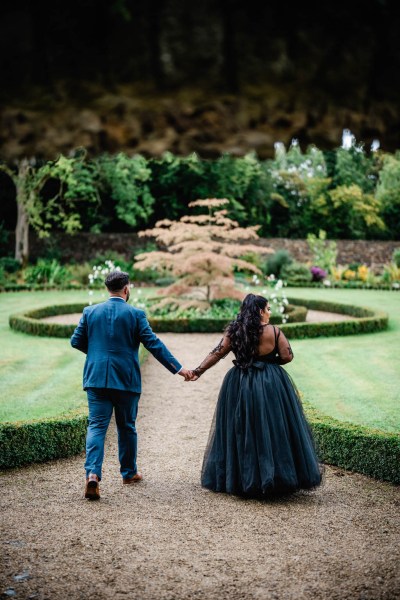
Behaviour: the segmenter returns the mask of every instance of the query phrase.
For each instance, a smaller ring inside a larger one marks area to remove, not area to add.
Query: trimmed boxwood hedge
[[[321,414],[313,407],[305,402],[304,408],[313,431],[321,461],[397,484],[400,484],[400,436],[340,421]],[[0,426],[0,468],[15,467],[31,462],[39,462],[78,453],[84,449],[87,417],[81,414],[28,423],[4,424]],[[291,299],[291,303],[297,306],[306,306],[311,309],[335,312],[357,317],[356,320],[327,323],[297,323],[281,325],[281,329],[291,338],[317,337],[323,335],[346,335],[371,332],[386,329],[388,322],[388,315],[365,308],[316,300]],[[75,326],[40,322],[39,319],[48,316],[81,312],[85,306],[81,303],[48,307],[10,317],[10,325],[16,330],[38,335],[65,337],[71,336]],[[221,332],[226,324],[226,320],[212,319],[199,319],[186,320],[149,319],[153,329],[159,332],[167,331],[182,332]]]
[[[16,422],[8,422],[0,423],[0,469],[13,468],[36,462],[43,462],[55,459],[68,457],[82,452],[85,448],[85,443],[88,418],[86,412],[80,411],[71,412],[55,417],[37,420]],[[140,345],[139,358],[142,364],[148,352]]]
[[[280,325],[280,327],[287,337],[291,339],[296,339],[320,337],[325,336],[338,336],[351,335],[381,331],[388,327],[388,314],[368,308],[328,301],[291,298],[291,304],[305,306],[309,309],[337,313],[355,317],[355,319],[351,319],[344,321],[338,321],[314,323],[297,323]]]
[[[67,457],[84,451],[87,423],[87,418],[85,414],[74,413],[58,417],[28,422],[0,423],[0,469],[17,467],[34,462],[43,462],[49,460]]]
[[[335,312],[356,317],[357,318],[345,321],[313,323],[302,322],[281,324],[280,327],[287,337],[291,339],[312,338],[312,337],[353,335],[363,333],[371,333],[385,329],[388,325],[388,317],[386,313],[378,312],[371,309],[328,301],[301,299],[291,299],[291,305],[296,306],[296,317],[299,321],[305,317],[305,307],[316,310]],[[85,304],[79,304],[55,305],[33,310],[22,314],[9,316],[9,324],[12,329],[32,335],[54,337],[71,337],[76,325],[43,322],[39,320],[49,316],[82,312]],[[157,332],[193,333],[197,332],[206,333],[222,332],[230,320],[226,319],[186,318],[173,319],[150,317],[149,321],[153,329]]]
[[[337,420],[332,417],[323,415],[314,407],[307,403],[303,403],[306,415],[312,429],[320,458],[324,462],[400,485],[400,435]]]

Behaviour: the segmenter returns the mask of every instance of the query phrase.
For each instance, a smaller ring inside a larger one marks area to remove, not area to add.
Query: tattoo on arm
[[[224,348],[223,342],[225,338],[222,338],[218,344],[214,349],[210,351],[208,355],[196,369],[194,369],[194,373],[199,376],[215,364],[229,352],[229,348]]]
[[[223,349],[223,337],[218,344],[209,354],[215,354],[219,352]]]

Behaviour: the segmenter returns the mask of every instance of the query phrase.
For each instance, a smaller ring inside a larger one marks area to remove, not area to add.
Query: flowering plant
[[[121,271],[121,267],[116,266],[114,262],[110,260],[106,260],[103,265],[96,265],[92,267],[92,272],[88,274],[89,286],[89,296],[92,297],[93,295],[93,289],[100,290],[104,289],[104,281],[108,274],[113,271]],[[100,297],[105,297],[105,293],[104,290]],[[91,297],[90,299],[89,305],[93,303]]]
[[[319,282],[324,280],[327,276],[327,272],[323,269],[317,266],[312,266],[314,267],[311,267],[310,271],[312,275],[312,281]]]
[[[290,316],[285,312],[286,308],[289,303],[285,292],[283,288],[285,284],[282,279],[276,280],[275,276],[272,273],[267,279],[267,283],[274,289],[269,295],[269,301],[271,306],[271,310],[272,316],[281,316],[282,320],[282,323],[286,323]],[[267,289],[263,289],[261,293],[266,295],[268,293]]]

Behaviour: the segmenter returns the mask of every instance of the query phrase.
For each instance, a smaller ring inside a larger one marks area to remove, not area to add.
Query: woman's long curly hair
[[[248,294],[242,302],[240,311],[235,319],[227,327],[226,332],[229,336],[232,348],[236,358],[236,364],[242,368],[246,368],[250,366],[258,350],[260,336],[263,330],[261,322],[260,310],[264,310],[268,302],[265,297],[252,294]]]

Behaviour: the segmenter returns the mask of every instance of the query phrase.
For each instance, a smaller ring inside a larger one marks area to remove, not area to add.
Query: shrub
[[[352,237],[358,239],[364,239],[369,235],[375,235],[385,230],[385,224],[380,214],[381,208],[380,202],[371,194],[366,193],[356,184],[338,186],[334,189],[330,190],[329,194],[332,204],[332,212],[336,219],[338,232],[343,237]]]
[[[332,268],[336,265],[337,255],[337,243],[334,241],[326,241],[326,232],[320,229],[318,237],[314,234],[307,234],[307,243],[313,255],[313,262],[321,268],[331,273]]]
[[[400,267],[396,266],[395,262],[385,266],[384,269],[382,276],[382,280],[390,284],[395,284],[400,282]]]
[[[349,335],[363,333],[370,333],[386,329],[388,324],[388,316],[384,313],[376,312],[370,309],[326,301],[292,299],[291,303],[299,312],[294,316],[289,305],[289,320],[293,319],[300,322],[282,324],[281,328],[290,339],[300,339],[310,337]],[[86,304],[69,304],[44,307],[33,310],[21,315],[10,315],[9,324],[12,329],[32,335],[55,337],[70,337],[75,329],[74,325],[44,322],[40,321],[44,317],[63,314],[81,313]],[[217,311],[210,318],[198,316],[181,318],[149,317],[150,325],[158,332],[221,332],[225,326],[235,315],[238,304],[231,303],[232,315],[221,317],[221,313]],[[345,314],[356,317],[357,319],[338,322],[308,323],[304,322],[306,311],[305,307],[316,310],[321,310]],[[280,323],[280,319],[278,318],[273,322]],[[166,315],[171,314],[171,310],[167,310]],[[229,300],[224,300],[222,306]]]
[[[343,422],[327,416],[322,415],[308,403],[303,404],[314,435],[319,455],[324,462],[397,484],[400,484],[400,435]]]
[[[86,415],[75,415],[68,417],[68,416],[34,422],[20,423],[0,423],[0,469],[17,467],[34,462],[41,462],[58,458],[63,458],[83,451],[85,446],[87,419]]]
[[[0,267],[3,268],[4,272],[12,274],[17,272],[21,269],[21,265],[19,261],[11,257],[1,257],[0,260]]]
[[[287,285],[311,282],[312,278],[311,272],[307,266],[301,263],[293,262],[293,263],[286,265],[282,268],[281,274],[282,278],[286,281]]]
[[[282,270],[284,266],[289,265],[294,261],[288,250],[281,249],[265,260],[262,266],[262,270],[267,276],[273,274],[276,278],[280,278]]]
[[[71,274],[69,270],[54,259],[50,261],[43,259],[39,259],[36,265],[27,267],[24,274],[26,283],[29,284],[48,284],[49,286],[62,285],[68,283],[71,279]]]
[[[400,268],[400,248],[396,248],[393,252],[392,260],[397,267]]]
[[[387,227],[388,232],[387,236],[391,239],[399,239],[400,233],[400,153],[398,150],[394,155],[384,154],[382,158],[383,165],[379,173],[379,178],[376,189],[376,197],[381,204],[382,215]]]

